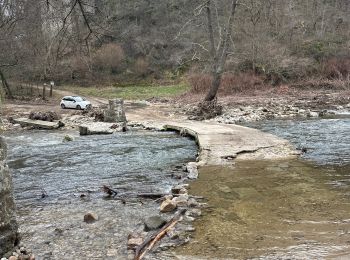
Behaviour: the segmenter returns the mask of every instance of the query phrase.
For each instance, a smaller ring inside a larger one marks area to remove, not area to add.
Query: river
[[[131,132],[100,136],[78,136],[76,132],[56,131],[29,131],[10,134],[6,137],[9,146],[8,163],[13,172],[14,191],[19,225],[23,243],[34,251],[37,259],[127,259],[126,245],[128,234],[143,230],[143,222],[146,217],[157,214],[159,204],[151,200],[139,200],[133,195],[137,193],[165,193],[179,181],[171,176],[183,173],[181,165],[195,159],[197,148],[194,141],[172,133],[160,132]],[[121,200],[107,199],[101,189],[102,185],[108,185],[119,192],[118,197],[125,197],[125,206]],[[92,224],[83,223],[83,216],[90,212],[98,215],[99,220]],[[74,137],[73,142],[63,142],[63,137],[68,134]]]
[[[337,119],[299,120],[280,120],[259,122],[247,125],[278,135],[289,140],[296,146],[307,151],[298,160],[237,162],[233,167],[206,167],[201,169],[199,179],[191,184],[190,193],[206,197],[210,208],[203,211],[203,215],[194,225],[196,229],[189,244],[176,250],[177,256],[182,259],[350,259],[350,119],[346,118]]]

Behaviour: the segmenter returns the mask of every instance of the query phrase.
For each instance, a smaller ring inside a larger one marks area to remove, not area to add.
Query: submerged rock
[[[93,223],[98,220],[98,216],[94,213],[88,213],[84,215],[84,222],[89,223],[87,224]]]
[[[149,231],[157,229],[162,227],[166,224],[166,220],[160,216],[159,215],[155,215],[147,218],[144,223],[145,227],[144,229],[148,232]]]
[[[63,139],[63,142],[69,142],[74,140],[72,136],[68,135],[65,135]]]
[[[143,239],[144,240],[140,235],[131,234],[128,236],[127,249],[130,250],[134,250],[143,243]]]

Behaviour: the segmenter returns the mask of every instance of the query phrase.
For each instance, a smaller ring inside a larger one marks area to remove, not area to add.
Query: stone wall
[[[12,250],[17,240],[18,235],[17,231],[18,227],[15,217],[15,206],[13,196],[13,192],[12,179],[11,174],[7,165],[6,164],[7,147],[2,137],[0,137],[0,257],[9,251]]]

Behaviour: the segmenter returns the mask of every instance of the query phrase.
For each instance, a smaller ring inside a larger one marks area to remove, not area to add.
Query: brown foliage
[[[263,77],[255,74],[252,72],[242,72],[238,73],[226,73],[222,76],[221,83],[219,90],[219,93],[223,95],[227,95],[239,93],[246,93],[253,92],[262,88],[265,86]],[[188,77],[188,81],[191,87],[190,92],[194,94],[199,94],[206,93],[209,89],[211,85],[212,81],[211,75],[207,74],[200,74],[196,73],[198,74],[193,74]]]
[[[208,91],[211,85],[212,81],[212,77],[208,74],[195,73],[197,74],[193,74],[189,75],[187,79],[191,87],[191,88],[190,92],[194,94],[204,93]]]
[[[121,46],[117,44],[113,43],[109,43],[104,45],[98,50],[96,52],[93,59],[93,64],[97,69],[104,70],[110,70],[110,72],[114,73],[118,71],[118,70],[121,66],[123,60],[124,60],[125,56],[124,52]]]
[[[322,67],[322,71],[324,76],[328,79],[349,79],[350,75],[350,58],[349,56],[347,57],[333,57],[323,62]]]
[[[149,70],[149,62],[144,58],[137,58],[137,59],[134,66],[134,70],[137,75],[141,76],[145,76]]]

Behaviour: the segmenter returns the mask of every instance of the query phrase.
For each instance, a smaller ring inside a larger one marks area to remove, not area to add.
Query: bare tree
[[[209,49],[211,61],[211,72],[213,79],[210,89],[205,97],[204,101],[208,102],[215,99],[219,88],[221,83],[221,80],[228,53],[228,51],[232,38],[232,29],[238,0],[232,0],[229,14],[226,23],[224,23],[222,28],[219,28],[219,40],[216,44],[214,33],[213,4],[211,0],[207,0],[206,5],[207,23],[207,27],[209,43]]]

